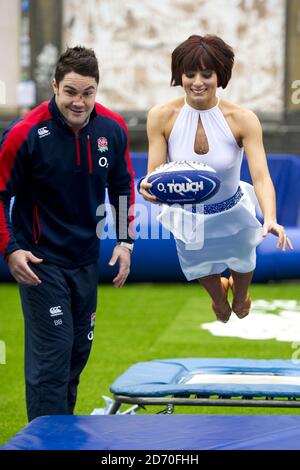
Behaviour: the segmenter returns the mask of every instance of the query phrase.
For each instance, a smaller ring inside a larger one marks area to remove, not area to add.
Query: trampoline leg
[[[159,414],[172,414],[174,411],[174,405],[172,404],[168,404],[166,409],[165,409],[161,411],[157,413]]]
[[[140,409],[145,409],[145,407],[141,405],[135,405],[133,406],[121,413],[122,415],[133,414]]]
[[[122,403],[116,400],[114,400],[108,412],[109,415],[114,414],[116,414],[119,410],[121,407]]]

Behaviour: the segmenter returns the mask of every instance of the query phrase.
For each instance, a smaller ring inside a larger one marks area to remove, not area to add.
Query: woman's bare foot
[[[229,303],[228,302],[227,297],[228,293],[229,285],[228,279],[224,277],[221,277],[221,281],[223,288],[224,293],[224,297],[220,303],[218,303],[212,302],[212,308],[216,316],[217,320],[223,322],[223,323],[227,323],[230,317],[232,310]]]
[[[235,293],[234,282],[232,276],[230,276],[229,280],[229,284],[232,290],[233,296],[232,307],[232,311],[236,314],[239,319],[242,319],[247,316],[250,312],[252,300],[248,292],[247,295],[245,299],[236,298]]]

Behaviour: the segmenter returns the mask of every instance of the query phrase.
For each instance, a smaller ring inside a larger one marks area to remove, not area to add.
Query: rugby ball
[[[190,161],[177,161],[163,164],[148,175],[147,182],[152,184],[152,187],[147,191],[157,198],[158,202],[169,204],[193,204],[202,203],[213,197],[218,191],[220,187],[220,181],[216,175],[215,170],[209,166],[200,162]]]

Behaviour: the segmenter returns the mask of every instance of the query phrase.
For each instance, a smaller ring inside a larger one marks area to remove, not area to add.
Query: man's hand
[[[117,276],[113,280],[114,287],[118,288],[122,288],[130,272],[131,254],[129,249],[120,245],[116,245],[116,247],[114,248],[112,256],[109,262],[109,266],[114,266],[118,260],[119,262],[119,270]]]
[[[18,283],[27,285],[32,286],[37,286],[42,282],[30,268],[29,269],[28,263],[30,262],[36,264],[42,263],[43,259],[38,258],[29,251],[21,250],[21,249],[13,252],[9,255],[8,260],[8,267],[10,272],[15,279]]]

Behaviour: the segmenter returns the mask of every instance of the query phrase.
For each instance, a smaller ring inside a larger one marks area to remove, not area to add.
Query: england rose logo
[[[108,142],[106,138],[104,137],[99,137],[97,142],[98,144],[98,149],[101,153],[107,151],[108,151]]]

